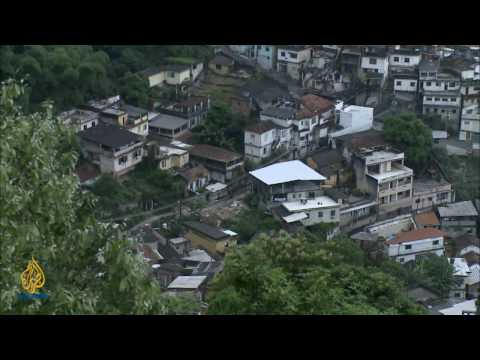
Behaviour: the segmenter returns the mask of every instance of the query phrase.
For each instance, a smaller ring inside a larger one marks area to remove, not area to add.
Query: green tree
[[[437,292],[443,297],[447,297],[450,291],[456,283],[454,276],[454,269],[447,258],[443,256],[430,255],[426,255],[417,260],[414,271],[428,287]]]
[[[432,139],[431,130],[419,119],[412,113],[404,113],[397,116],[390,117],[385,120],[383,129],[385,138],[388,142],[405,152],[406,160],[407,164],[417,171],[423,169],[427,165],[431,155],[432,143]]]
[[[70,150],[75,134],[61,125],[52,114],[51,104],[45,104],[44,111],[27,115],[23,114],[14,101],[23,90],[21,84],[9,81],[2,85],[0,101],[0,130],[2,134],[0,145],[0,191],[2,198],[0,205],[0,275],[0,314],[149,314],[190,313],[198,309],[191,299],[166,297],[162,294],[158,284],[146,276],[147,267],[133,250],[134,244],[118,229],[98,222],[92,215],[95,208],[95,202],[92,197],[81,192],[78,181],[73,172],[77,159],[77,154]],[[23,301],[17,297],[21,289],[20,275],[33,255],[44,270],[46,282],[41,291],[47,294],[49,298]]]
[[[360,255],[361,251],[351,240],[346,238],[330,240],[322,242],[308,240],[300,233],[290,235],[282,231],[274,236],[261,235],[247,245],[235,249],[226,255],[224,270],[214,279],[209,292],[209,314],[425,314],[424,310],[407,298],[401,282],[376,268],[364,265],[364,256],[349,256],[350,250]]]

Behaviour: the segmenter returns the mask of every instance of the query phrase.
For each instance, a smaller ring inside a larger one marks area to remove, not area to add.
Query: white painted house
[[[469,141],[473,143],[478,147],[480,147],[480,108],[478,104],[463,108],[462,112],[461,123],[460,128],[459,139],[463,141]]]
[[[372,48],[363,49],[360,66],[361,73],[366,77],[367,83],[371,80],[379,80],[382,87],[388,77],[389,65],[389,60],[385,50]]]
[[[450,297],[458,299],[466,299],[466,287],[468,279],[471,273],[470,268],[467,262],[464,258],[449,258],[449,263],[453,266],[454,270],[453,275],[457,282],[456,281],[455,287],[450,290]]]
[[[396,261],[403,263],[416,260],[416,256],[430,253],[439,256],[444,255],[444,240],[443,233],[439,230],[431,228],[423,228],[406,232],[402,232],[398,234],[392,239],[386,241],[385,243],[387,255]]]
[[[299,221],[305,226],[310,226],[321,223],[339,223],[340,219],[340,204],[328,196],[319,196],[311,199],[302,199],[295,201],[291,201],[282,203],[282,207],[288,212],[282,217],[285,222],[290,223],[297,221]]]
[[[278,47],[277,56],[277,71],[287,74],[294,79],[298,80],[302,80],[302,71],[310,60],[312,55],[312,49],[310,46],[302,45],[289,45],[285,46],[283,45]]]
[[[340,136],[359,132],[368,130],[373,127],[373,116],[374,108],[354,105],[345,105],[336,109],[336,118],[338,119],[338,123],[343,129],[330,133],[328,137],[333,138]]]
[[[395,93],[399,92],[403,92],[416,93],[418,90],[418,76],[414,73],[409,73],[405,74],[397,74],[393,75],[394,85],[394,91]]]
[[[257,162],[272,155],[272,153],[281,148],[289,149],[291,138],[291,128],[283,128],[276,125],[270,121],[263,121],[246,129],[244,135],[245,153],[245,157],[253,161]]]
[[[421,58],[421,53],[415,51],[410,49],[396,49],[393,53],[389,55],[389,63],[390,67],[395,68],[393,67],[400,68],[408,68],[412,69],[419,65]]]

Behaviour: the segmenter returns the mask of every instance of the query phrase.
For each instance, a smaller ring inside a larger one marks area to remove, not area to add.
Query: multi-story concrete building
[[[455,193],[451,184],[442,178],[438,180],[434,179],[416,179],[413,183],[413,189],[412,210],[418,212],[430,210],[434,207],[455,201]]]
[[[278,47],[277,56],[277,71],[288,74],[292,79],[303,81],[303,71],[306,67],[311,58],[312,54],[312,47],[305,45],[289,45],[285,46],[283,45]]]
[[[276,212],[282,217],[282,220],[288,224],[297,223],[297,222],[305,226],[312,226],[321,223],[333,223],[338,224],[340,220],[340,204],[327,196],[320,196],[310,199],[302,199],[295,201],[284,202],[281,206],[281,210]]]
[[[224,183],[228,183],[244,173],[244,161],[242,155],[222,148],[205,144],[198,144],[189,149],[190,159],[205,166],[205,167],[210,173],[210,179]]]
[[[452,237],[464,234],[476,234],[476,230],[478,218],[478,213],[472,201],[462,201],[464,202],[450,203],[443,207],[438,207],[438,213],[440,218],[441,230],[447,235]]]
[[[313,199],[319,196],[323,195],[322,184],[326,179],[325,177],[298,160],[284,162],[276,163],[250,172],[253,182],[253,191],[256,195],[263,206],[268,208],[283,202],[292,202],[292,201]]]
[[[480,152],[480,107],[477,98],[477,103],[469,106],[462,109],[462,114],[460,128],[459,139],[463,141],[472,142],[472,147],[474,152]]]
[[[98,126],[90,128],[79,133],[80,143],[82,151],[85,157],[93,163],[99,165],[101,173],[109,173],[115,176],[120,176],[134,169],[136,165],[142,161],[143,155],[143,147],[144,141],[142,137],[116,125],[99,124]]]
[[[277,63],[277,45],[255,45],[255,55],[257,63],[260,67],[266,70],[272,70],[276,69]]]
[[[276,151],[281,149],[288,150],[290,146],[291,138],[291,128],[284,128],[277,125],[270,121],[264,121],[246,128],[244,134],[245,154],[246,159],[258,162],[270,156]]]
[[[286,101],[277,101],[274,105],[267,108],[260,113],[260,121],[270,121],[284,129],[291,129],[291,145],[298,153],[301,156],[305,155],[307,152],[316,148],[320,139],[327,137],[328,132],[328,128],[335,116],[334,110],[335,105],[332,101],[316,95],[309,94],[302,97],[298,100]]]
[[[410,69],[412,70],[419,65],[422,57],[421,53],[412,49],[401,49],[401,48],[393,51],[389,56],[389,65],[391,70],[393,71],[406,69]]]
[[[413,170],[404,165],[404,153],[384,148],[382,149],[367,149],[354,154],[353,166],[355,171],[357,188],[374,196],[379,205],[379,215],[411,210],[412,204],[412,194]]]
[[[360,66],[360,75],[365,77],[365,81],[368,85],[372,85],[376,84],[382,86],[384,85],[386,80],[388,76],[389,68],[389,61],[386,49],[381,47],[367,47],[362,50],[362,54]]]
[[[75,132],[79,132],[98,125],[99,119],[99,114],[95,112],[91,111],[78,109],[73,110],[64,112],[58,115],[58,119],[65,125],[72,128]]]

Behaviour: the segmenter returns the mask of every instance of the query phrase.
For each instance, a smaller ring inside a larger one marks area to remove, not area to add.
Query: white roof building
[[[206,186],[206,190],[214,193],[218,191],[220,191],[228,187],[227,186],[227,185],[223,183],[219,182],[216,182],[216,183]]]
[[[464,312],[468,312],[473,315],[476,311],[476,304],[475,306],[476,299],[472,299],[472,300],[465,301],[454,305],[451,307],[440,310],[439,311],[441,314],[446,315],[465,315]]]
[[[452,264],[454,268],[454,276],[461,276],[465,277],[469,276],[470,272],[471,272],[466,260],[463,258],[450,258],[449,260]],[[453,259],[453,264],[452,262]]]
[[[480,282],[480,264],[475,264],[471,266],[470,267],[470,273],[468,277],[465,281],[466,284],[470,286],[474,285]]]
[[[294,160],[274,164],[254,171],[251,171],[250,174],[267,185],[272,185],[290,182],[293,181],[326,180],[326,178],[299,160]]]
[[[289,211],[294,212],[308,210],[325,208],[339,206],[339,204],[335,201],[329,197],[325,196],[320,196],[313,199],[295,201],[291,202],[286,202],[281,205]]]
[[[178,276],[168,287],[168,289],[180,289],[195,290],[199,288],[203,283],[206,280],[207,276]]]

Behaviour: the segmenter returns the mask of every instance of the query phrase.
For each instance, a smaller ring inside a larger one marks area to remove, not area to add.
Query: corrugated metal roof
[[[208,276],[178,276],[168,287],[168,289],[196,289],[204,282],[207,277]]]
[[[474,206],[472,201],[462,201],[464,202],[451,203],[444,207],[439,207],[438,210],[440,217],[455,217],[455,216],[459,217],[464,216],[478,216],[478,213]]]
[[[290,223],[302,220],[307,218],[308,217],[306,213],[302,212],[298,213],[296,213],[283,217],[283,220],[288,223]]]
[[[250,174],[267,185],[271,185],[284,183],[293,181],[308,180],[325,180],[325,177],[312,169],[299,160],[294,160],[274,164],[254,171],[251,171]]]

